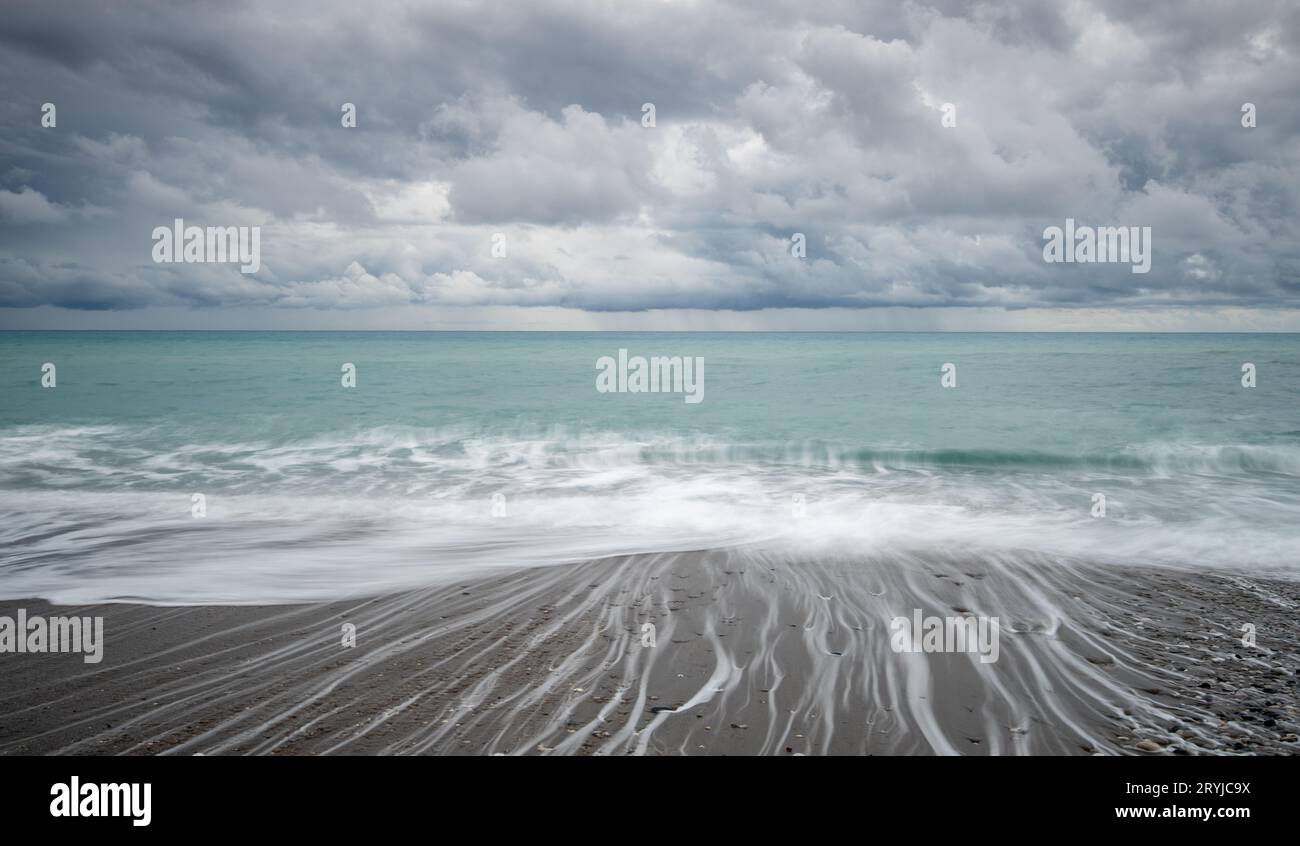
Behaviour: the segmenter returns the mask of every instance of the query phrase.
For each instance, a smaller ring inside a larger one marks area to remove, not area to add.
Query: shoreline
[[[280,606],[52,606],[42,601],[0,601],[0,614],[104,616],[103,663],[86,665],[79,654],[0,654],[0,754],[1300,754],[1296,683],[1300,668],[1300,583],[1166,569],[1109,568],[1030,557],[934,556],[921,566],[914,560],[791,560],[747,549],[619,557],[494,575],[453,585],[348,601]],[[894,652],[887,620],[913,612],[998,616],[1003,621],[999,659],[984,665],[972,654]],[[1242,646],[1238,632],[1244,622],[1256,626],[1256,646]],[[343,647],[344,623],[355,626],[356,646]],[[643,645],[649,624],[655,645]]]

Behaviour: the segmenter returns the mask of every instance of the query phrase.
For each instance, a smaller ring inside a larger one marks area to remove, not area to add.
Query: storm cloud
[[[124,313],[152,309],[347,312],[407,307],[565,309],[586,312],[920,309],[1294,309],[1300,289],[1300,8],[1295,3],[955,2],[356,3],[50,3],[16,0],[0,19],[0,308],[12,315],[38,309]],[[1091,226],[1151,226],[1152,271],[1134,276],[1124,264],[1046,264],[1042,231],[1069,218]],[[245,275],[233,264],[154,264],[150,232],[178,218],[200,226],[260,226],[261,270]],[[356,128],[341,122],[343,103],[356,105]],[[56,105],[56,126],[42,126],[43,103]],[[1253,104],[1256,126],[1242,126],[1244,104]],[[791,255],[796,233],[806,242],[806,256]],[[643,125],[643,104],[654,104],[654,126]]]

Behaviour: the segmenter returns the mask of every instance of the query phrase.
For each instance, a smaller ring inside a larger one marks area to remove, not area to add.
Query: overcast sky
[[[6,0],[0,20],[0,327],[914,329],[1300,329],[1300,4],[1293,2],[609,2],[196,2],[124,3]],[[1087,225],[1151,226],[1154,245],[1151,273],[1133,275],[1128,266],[1044,263],[1042,231],[1071,217]],[[199,226],[261,226],[261,270],[244,275],[235,264],[155,264],[151,231],[177,217]],[[806,235],[807,258],[791,257],[792,234]],[[357,128],[342,127],[341,106],[356,104]],[[56,104],[57,126],[40,126],[44,102]],[[1242,103],[1255,104],[1257,127],[1242,127]],[[642,104],[654,103],[656,126],[642,126]],[[942,126],[943,103],[955,105],[956,127]],[[494,234],[504,235],[506,257],[492,256]]]

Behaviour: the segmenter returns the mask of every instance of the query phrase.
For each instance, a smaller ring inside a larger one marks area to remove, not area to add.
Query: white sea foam
[[[159,434],[124,427],[12,430],[0,443],[0,595],[72,602],[123,600],[163,603],[267,603],[330,598],[435,584],[502,568],[545,566],[619,554],[746,546],[805,556],[908,556],[920,561],[949,550],[1003,555],[1022,551],[1125,564],[1193,566],[1280,576],[1300,575],[1296,544],[1300,497],[1290,448],[1166,445],[1135,448],[1112,467],[1100,457],[1005,456],[993,454],[730,443],[710,438],[548,432],[486,437],[463,432],[383,428],[290,442],[178,443],[150,450]],[[1089,509],[1094,491],[1107,494],[1108,516],[1094,519]],[[205,493],[207,517],[191,517],[190,495]],[[493,494],[503,494],[504,513],[493,514]]]

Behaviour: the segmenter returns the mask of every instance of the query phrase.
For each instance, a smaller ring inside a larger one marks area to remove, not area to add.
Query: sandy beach
[[[937,558],[924,567],[900,559],[797,561],[749,549],[614,558],[522,571],[432,589],[328,604],[164,607],[118,604],[71,608],[34,601],[0,602],[0,613],[103,615],[104,660],[91,666],[74,654],[0,654],[0,754],[787,754],[1297,754],[1298,584],[1164,569],[1108,569],[1033,558]],[[916,608],[928,613],[999,616],[1002,627],[999,660],[982,664],[974,654],[905,654],[892,650],[887,620]],[[1244,623],[1255,625],[1256,645],[1240,641]],[[343,647],[345,624],[355,626],[355,647]]]

